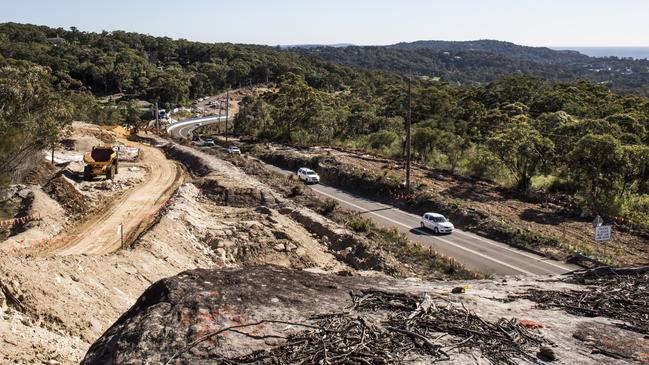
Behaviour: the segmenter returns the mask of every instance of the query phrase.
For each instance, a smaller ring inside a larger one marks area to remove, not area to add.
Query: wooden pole
[[[411,184],[410,178],[411,162],[411,119],[412,115],[411,90],[411,74],[408,79],[408,114],[406,128],[406,134],[407,132],[406,141],[406,192],[410,194]]]
[[[156,134],[158,135],[160,134],[160,130],[159,115],[158,103],[156,100],[155,105],[155,111],[156,129]]]
[[[225,129],[225,134],[226,144],[228,141],[228,128],[229,108],[229,89],[230,88],[226,89],[226,107],[225,114],[226,112]]]

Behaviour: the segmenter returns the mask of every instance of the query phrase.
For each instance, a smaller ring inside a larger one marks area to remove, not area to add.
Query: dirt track
[[[157,211],[164,206],[175,190],[183,181],[184,177],[183,172],[179,165],[167,159],[160,150],[137,143],[137,147],[141,148],[142,166],[147,170],[146,181],[132,189],[128,190],[104,210],[97,214],[89,216],[65,235],[71,238],[64,247],[56,249],[50,252],[59,255],[82,254],[104,254],[114,252],[138,237],[152,221]],[[123,228],[123,243],[119,228],[121,224]],[[135,143],[123,141],[130,145]]]

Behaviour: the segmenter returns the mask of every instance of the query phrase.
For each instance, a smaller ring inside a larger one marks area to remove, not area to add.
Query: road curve
[[[495,275],[556,275],[579,269],[579,267],[543,257],[526,251],[520,250],[506,244],[489,239],[458,229],[450,235],[436,235],[429,231],[420,228],[420,217],[402,210],[390,205],[379,203],[358,195],[354,194],[323,184],[311,185],[312,190],[324,197],[333,199],[339,202],[342,207],[359,212],[364,216],[371,219],[380,226],[393,227],[404,233],[412,240],[432,249],[441,254],[454,258],[472,270]],[[271,165],[266,164],[267,168],[286,175],[295,173]]]
[[[224,116],[210,116],[204,117],[192,118],[180,121],[170,124],[167,128],[167,132],[170,136],[178,138],[189,138],[192,132],[197,128],[203,126],[220,122],[225,121],[226,117]],[[202,125],[197,126],[198,122]]]

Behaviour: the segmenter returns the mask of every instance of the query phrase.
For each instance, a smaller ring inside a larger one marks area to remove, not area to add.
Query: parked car
[[[320,182],[320,178],[318,174],[314,171],[308,168],[300,168],[297,173],[299,179],[303,181],[308,184],[309,183],[311,183],[316,184]]]
[[[241,154],[241,152],[239,148],[235,146],[229,146],[227,150],[229,154]]]
[[[208,146],[212,147],[215,146],[215,142],[213,138],[209,137],[204,137],[203,140],[203,146]]]
[[[436,213],[426,213],[422,216],[420,224],[422,228],[430,229],[435,233],[452,233],[454,229],[454,225],[450,222],[449,222],[447,218],[440,214]]]

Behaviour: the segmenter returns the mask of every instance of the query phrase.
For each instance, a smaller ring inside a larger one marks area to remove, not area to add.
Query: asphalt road
[[[379,225],[387,227],[394,226],[400,231],[406,233],[411,240],[419,243],[426,247],[430,247],[437,252],[454,258],[472,270],[495,275],[555,275],[578,269],[579,267],[550,259],[525,251],[514,248],[506,244],[482,237],[456,228],[452,234],[446,235],[437,235],[428,230],[420,228],[420,217],[388,205],[376,202],[366,198],[323,184],[309,186],[316,192],[325,197],[337,200],[342,207],[359,212]],[[285,175],[296,173],[266,164],[268,168]]]
[[[205,117],[193,118],[180,121],[170,124],[167,128],[167,133],[173,137],[182,138],[190,138],[193,130],[197,128],[211,124],[217,123],[225,120],[225,116],[209,116]],[[196,125],[200,123],[200,127]]]

